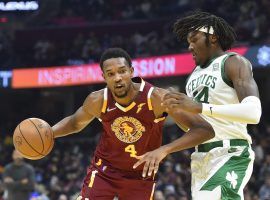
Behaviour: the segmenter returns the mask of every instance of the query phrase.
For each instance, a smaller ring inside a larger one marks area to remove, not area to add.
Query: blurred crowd
[[[140,57],[173,53],[178,53],[182,51],[186,51],[186,47],[185,43],[180,44],[176,39],[172,31],[172,26],[177,17],[181,17],[190,11],[199,10],[207,11],[222,17],[226,19],[236,30],[238,43],[252,44],[257,43],[270,43],[270,25],[268,19],[270,16],[270,4],[268,0],[261,0],[257,1],[251,0],[246,1],[244,0],[237,1],[227,0],[223,1],[213,0],[198,0],[194,1],[182,0],[170,0],[166,1],[158,0],[146,0],[134,1],[114,0],[110,1],[98,0],[89,0],[85,1],[75,0],[58,0],[54,1],[40,1],[40,10],[36,11],[31,14],[19,15],[13,14],[12,21],[0,32],[0,64],[1,68],[49,66],[71,65],[97,62],[104,49],[109,47],[118,46],[125,49],[134,57]]]

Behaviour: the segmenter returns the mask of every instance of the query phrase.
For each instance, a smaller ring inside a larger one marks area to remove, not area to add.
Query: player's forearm
[[[209,126],[205,127],[201,126],[202,127],[198,127],[192,128],[185,134],[180,138],[166,145],[162,146],[166,152],[166,154],[168,154],[186,149],[194,147],[208,140],[209,140],[215,136],[213,128]]]
[[[219,105],[207,104],[203,103],[202,106],[202,113],[205,115],[213,117],[221,118],[229,121],[245,123],[251,124],[255,124],[259,123],[262,111],[261,108],[261,104],[260,99],[254,96],[250,96],[245,98],[244,98],[241,103],[237,104]]]
[[[83,129],[83,126],[79,126],[77,122],[75,120],[73,116],[74,115],[72,115],[63,119],[52,127],[54,134],[54,136],[55,138],[65,136],[74,133],[76,133]]]

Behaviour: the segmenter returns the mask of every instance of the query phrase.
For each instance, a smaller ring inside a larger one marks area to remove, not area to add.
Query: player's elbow
[[[212,126],[209,124],[208,129],[208,138],[209,136],[208,140],[209,140],[215,137],[215,132]]]
[[[261,121],[260,120],[262,114],[262,110],[260,106],[256,105],[250,105],[250,107],[249,111],[246,115],[246,123],[251,124],[257,124]]]
[[[215,133],[213,127],[207,122],[200,122],[200,124],[197,124],[196,127],[193,127],[194,130],[195,128],[197,133],[198,132],[200,136],[199,135],[200,139],[200,143],[202,143],[211,139],[215,137]]]
[[[69,126],[68,125],[69,129],[69,132],[73,133],[77,133],[81,131],[83,128],[82,124],[76,119],[75,115],[70,115],[72,116],[66,117],[68,118],[68,122]]]
[[[201,129],[203,129],[202,133],[203,131],[205,138],[205,140],[209,140],[215,137],[215,132],[213,128],[210,123],[206,122],[205,122],[202,127]]]
[[[254,96],[249,96],[245,98],[241,101],[241,105],[242,104],[246,105],[246,108],[243,113],[242,112],[241,118],[245,119],[245,118],[247,119],[242,121],[249,124],[257,124],[261,121],[260,120],[262,114],[262,110],[261,103],[259,98]]]
[[[248,123],[251,124],[258,124],[260,121],[261,115],[261,111],[259,111],[257,112],[252,115],[251,116]]]
[[[74,122],[70,125],[72,125],[72,132],[77,133],[81,131],[83,129],[85,129],[83,128],[87,125],[86,124],[78,122]]]

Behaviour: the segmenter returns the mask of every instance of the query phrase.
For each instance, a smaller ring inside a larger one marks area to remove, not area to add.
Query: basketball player
[[[80,131],[95,118],[99,119],[103,126],[103,133],[94,154],[94,157],[85,177],[81,193],[77,200],[111,200],[116,196],[121,200],[148,200],[152,198],[154,190],[154,181],[153,176],[149,177],[142,177],[142,167],[139,167],[135,170],[132,168],[136,161],[137,156],[160,147],[162,140],[162,129],[164,121],[166,117],[165,108],[161,106],[161,102],[162,98],[167,91],[159,88],[154,87],[140,78],[133,78],[133,70],[130,57],[124,50],[117,48],[112,48],[105,51],[101,57],[100,64],[107,87],[99,91],[93,92],[88,96],[81,107],[72,115],[57,123],[53,129],[56,138]],[[181,139],[182,144],[180,148],[188,148],[199,144],[215,136],[214,131],[209,123],[204,120],[198,115],[191,114],[179,111],[177,112],[169,112],[176,122],[185,126],[190,127],[189,132],[186,136]],[[177,146],[173,147],[178,150]]]
[[[215,137],[208,141],[197,146],[195,151],[192,155],[191,169],[192,175],[192,198],[195,200],[217,200],[222,199],[243,200],[243,190],[251,176],[253,168],[254,154],[250,146],[252,141],[250,136],[247,132],[246,124],[255,124],[259,123],[261,112],[261,105],[257,86],[252,74],[252,67],[249,61],[240,55],[226,52],[232,45],[235,40],[235,34],[231,26],[221,18],[211,14],[203,12],[196,12],[191,15],[178,20],[174,26],[175,33],[182,40],[187,39],[189,48],[197,65],[188,79],[186,86],[186,91],[188,98],[184,93],[172,92],[164,96],[163,105],[170,110],[184,110],[193,113],[200,113],[202,117],[212,125],[215,131]],[[143,170],[150,173],[157,171],[158,163],[168,151],[168,144],[155,151],[151,152],[139,157],[141,160],[136,163],[135,168],[145,161],[147,164]]]

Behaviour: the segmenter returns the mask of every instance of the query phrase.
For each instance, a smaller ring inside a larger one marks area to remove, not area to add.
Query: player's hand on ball
[[[148,152],[140,156],[137,156],[138,161],[134,164],[133,169],[137,168],[140,165],[144,163],[144,166],[142,175],[143,177],[150,176],[151,176],[157,173],[159,166],[160,162],[167,156],[166,152],[163,147],[161,147],[157,149],[150,152]]]

